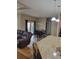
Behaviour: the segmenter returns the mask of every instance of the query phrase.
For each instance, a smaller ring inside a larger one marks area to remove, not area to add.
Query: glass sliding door
[[[27,29],[29,33],[30,32],[34,34],[34,22],[32,21],[28,21],[27,25]]]

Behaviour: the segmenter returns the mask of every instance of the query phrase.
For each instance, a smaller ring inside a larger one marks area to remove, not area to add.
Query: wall
[[[47,34],[50,34],[56,36],[57,34],[57,23],[55,21],[51,21],[51,18],[47,18]]]
[[[57,23],[53,21],[51,23],[51,35],[52,35],[56,36],[57,34]]]
[[[17,29],[24,30],[25,30],[25,20],[34,21],[38,18],[36,18],[31,16],[21,14],[17,14]]]
[[[46,30],[46,18],[38,18],[40,19],[36,20],[36,30]]]
[[[46,28],[46,18],[37,18],[26,15],[18,14],[17,17],[17,29],[24,30],[25,30],[25,20],[36,21],[36,29],[39,30],[45,30]],[[49,22],[52,24],[48,26],[51,26],[49,27],[48,28],[48,32],[52,35],[56,35],[57,28],[56,24],[57,26],[56,22]]]
[[[20,14],[16,15],[18,16],[17,19],[17,29],[24,30],[25,30],[24,25],[24,16],[23,16]]]
[[[36,29],[39,30],[45,30],[46,28],[46,18],[38,18],[26,15],[18,14],[17,17],[17,29],[25,30],[25,20],[34,21],[36,21]]]
[[[18,14],[17,15],[17,28],[20,29],[20,16],[22,15]]]
[[[47,30],[47,34],[51,34],[51,22],[50,18],[47,18],[47,28],[46,28]]]
[[[25,18],[22,14],[21,17],[20,22],[21,20],[20,24],[21,30],[25,30]]]

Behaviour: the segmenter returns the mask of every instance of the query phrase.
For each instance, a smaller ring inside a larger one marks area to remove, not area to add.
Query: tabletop
[[[37,43],[38,48],[42,57],[42,59],[60,59],[60,57],[55,57],[57,58],[52,57],[54,49],[57,47],[61,47],[61,39],[58,37],[50,35],[51,36],[47,36],[47,37],[43,39],[38,42]]]

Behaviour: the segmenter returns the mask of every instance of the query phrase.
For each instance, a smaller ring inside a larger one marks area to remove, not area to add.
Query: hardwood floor
[[[28,48],[26,47],[22,49],[18,48],[17,49],[17,59],[33,59],[33,51],[34,53],[33,48]],[[33,37],[32,35],[31,41],[29,46],[32,47],[33,43],[41,40],[41,38],[36,38],[38,37],[34,35]]]
[[[27,46],[32,48],[28,48],[26,47],[22,49],[18,48],[17,49],[17,59],[33,59],[33,50],[32,46],[34,42],[37,42],[37,38],[38,40],[37,36],[33,35],[31,39],[31,41],[29,45]]]
[[[22,48],[24,49],[17,48],[17,59],[33,59],[33,50],[29,48]]]

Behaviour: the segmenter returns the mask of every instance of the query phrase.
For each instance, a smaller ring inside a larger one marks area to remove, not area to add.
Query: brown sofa
[[[17,46],[18,48],[22,48],[27,47],[27,46],[30,42],[30,41],[32,34],[31,32],[21,31],[23,30],[17,30]]]

